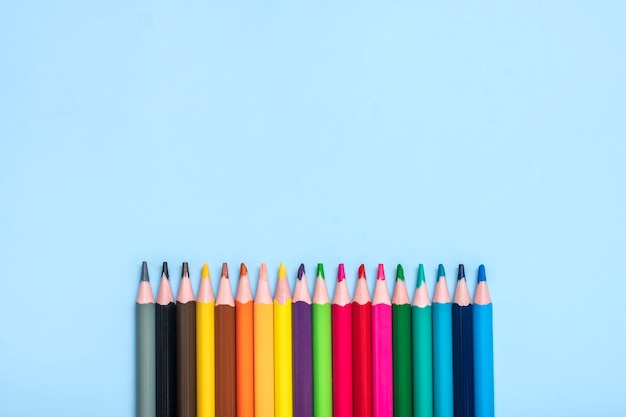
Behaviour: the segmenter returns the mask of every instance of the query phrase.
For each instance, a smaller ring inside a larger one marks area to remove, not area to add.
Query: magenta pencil
[[[385,279],[384,266],[380,263],[378,267],[378,272],[372,305],[372,354],[373,398],[373,417],[393,417],[393,388],[392,365],[392,313],[391,302]]]
[[[350,297],[347,287],[344,264],[339,264],[338,271],[337,283],[332,304],[332,352],[333,356],[332,360],[333,374],[333,417],[353,417],[352,348],[352,319]]]

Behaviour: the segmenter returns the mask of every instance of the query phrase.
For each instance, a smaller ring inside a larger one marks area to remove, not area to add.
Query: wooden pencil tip
[[[457,279],[460,280],[464,278],[465,278],[464,264],[459,264],[458,272],[458,276]]]
[[[285,265],[281,262],[279,268],[278,278],[281,279],[287,278],[286,277],[286,269]]]
[[[305,267],[303,263],[301,263],[299,268],[298,271],[297,279],[299,280],[303,279],[302,278],[305,274]]]
[[[361,279],[366,279],[366,274],[364,264],[361,264],[359,267],[358,274],[358,278]]]
[[[248,275],[248,270],[245,264],[243,263],[241,263],[240,270],[240,277],[246,275]]]
[[[222,276],[228,279],[229,278],[228,269],[228,265],[225,261],[222,265]]]
[[[260,267],[259,278],[262,281],[268,281],[267,276],[267,272],[266,265],[265,263],[261,263]]]
[[[378,270],[377,279],[380,280],[385,280],[385,277],[384,266],[381,262],[381,264],[378,264]]]
[[[169,279],[169,275],[168,266],[167,262],[163,262],[162,271],[162,275],[163,275],[168,279]]]
[[[143,261],[142,266],[141,281],[145,281],[149,282],[149,277],[147,263],[146,261]]]
[[[338,270],[337,281],[340,282],[346,279],[344,264],[342,263],[341,262],[338,266]]]
[[[201,277],[201,278],[205,279],[204,278],[210,279],[210,271],[207,263],[204,263],[202,268]]]
[[[425,281],[425,277],[423,264],[419,264],[418,268],[417,287],[421,287],[421,286]]]
[[[403,281],[405,280],[403,268],[401,264],[398,264],[397,267],[396,280],[399,280]]]
[[[438,271],[438,278],[441,277],[445,277],[445,270],[443,265],[441,264],[439,264]]]
[[[323,265],[322,263],[318,263],[317,268],[317,276],[320,277],[320,275],[322,279],[325,279],[325,277]]]
[[[182,271],[181,278],[188,278],[189,276],[189,269],[188,264],[187,262],[183,262],[182,267]]]
[[[481,264],[479,267],[478,274],[478,282],[486,282],[486,276],[485,269],[484,265]]]

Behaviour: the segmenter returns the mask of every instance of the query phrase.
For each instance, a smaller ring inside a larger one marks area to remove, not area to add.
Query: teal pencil
[[[444,266],[439,264],[438,278],[433,299],[433,330],[433,369],[434,417],[453,417],[454,413],[452,338],[452,304],[446,281]]]
[[[475,417],[494,417],[494,381],[493,356],[492,304],[487,284],[484,265],[480,265],[478,273],[478,281],[475,293],[473,310],[474,350],[474,363]]]
[[[149,280],[147,263],[143,261],[142,268],[141,279],[136,302],[136,349],[137,383],[136,414],[137,417],[155,417],[156,413],[156,360],[155,311],[155,302]]]
[[[420,264],[418,269],[417,286],[414,294],[412,306],[412,331],[413,363],[413,417],[433,417],[433,350],[432,327],[432,308],[425,280],[423,264]]]

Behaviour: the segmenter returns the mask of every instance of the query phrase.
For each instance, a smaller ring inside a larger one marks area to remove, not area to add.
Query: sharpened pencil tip
[[[342,263],[341,262],[338,266],[338,274],[337,278],[338,282],[344,281],[346,277],[345,272],[344,264]]]
[[[439,264],[438,271],[438,277],[445,277],[445,270],[443,265],[441,264]]]
[[[323,278],[321,279],[325,279],[325,277],[323,265],[322,263],[318,263],[317,268],[317,274],[318,278],[320,276]]]
[[[465,278],[464,264],[459,264],[458,271],[458,275],[457,279],[460,280],[464,278]]]
[[[486,276],[485,269],[484,265],[481,264],[479,267],[478,274],[478,282],[485,282],[486,280]]]
[[[169,275],[168,266],[167,262],[163,262],[162,271],[162,275],[165,275],[166,278],[169,279]]]
[[[381,264],[378,264],[378,270],[377,279],[380,280],[385,280],[385,277],[384,266],[381,262]]]
[[[265,263],[261,263],[259,277],[261,281],[268,281],[267,276],[267,272],[266,265]]]
[[[145,281],[149,282],[149,277],[147,263],[146,261],[143,261],[142,266],[141,281]]]
[[[361,279],[366,279],[366,274],[364,264],[361,264],[359,267],[358,274],[358,278]]]
[[[305,274],[305,267],[303,263],[301,263],[298,270],[297,279],[299,280],[303,279],[302,278]]]
[[[189,277],[189,269],[188,264],[187,262],[183,262],[182,267],[182,271],[181,278]]]
[[[400,280],[404,281],[405,280],[403,268],[401,264],[398,264],[397,267],[396,280]]]
[[[279,266],[279,270],[278,277],[279,279],[283,279],[286,278],[286,269],[285,265],[281,262]]]
[[[201,277],[203,279],[205,278],[210,279],[210,273],[209,268],[207,263],[204,263],[202,268]]]
[[[417,287],[420,287],[425,281],[425,277],[423,264],[419,264],[418,268]]]
[[[228,265],[225,261],[222,265],[222,273],[221,275],[226,278],[229,279],[228,266]]]
[[[241,263],[240,268],[240,277],[246,275],[248,275],[248,270],[245,264],[243,263]]]

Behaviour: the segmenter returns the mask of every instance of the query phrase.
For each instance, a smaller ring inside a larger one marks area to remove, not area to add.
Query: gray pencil
[[[136,417],[155,417],[156,413],[156,370],[155,347],[155,302],[149,280],[147,263],[143,261],[141,279],[136,302],[136,352],[137,380]]]

